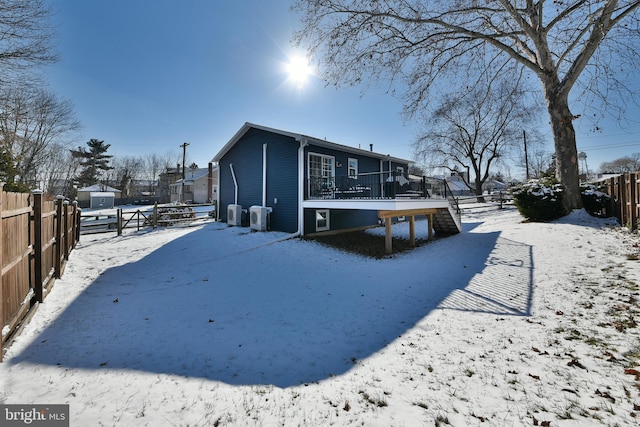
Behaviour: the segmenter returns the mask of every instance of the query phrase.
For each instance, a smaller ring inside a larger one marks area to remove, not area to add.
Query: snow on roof
[[[468,186],[462,181],[456,179],[452,180],[447,178],[447,182],[451,190],[469,190]]]
[[[101,192],[105,191],[121,193],[121,190],[116,189],[107,185],[101,184],[99,183],[86,187],[76,190],[79,192]]]

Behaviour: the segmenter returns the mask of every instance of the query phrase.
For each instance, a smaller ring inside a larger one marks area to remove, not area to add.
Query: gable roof
[[[290,137],[298,141],[306,140],[313,145],[320,146],[337,150],[344,152],[377,158],[381,160],[390,160],[401,163],[413,163],[413,161],[358,148],[352,147],[305,135],[281,130],[246,122],[241,128],[218,153],[211,162],[219,162],[230,149],[251,129],[257,129]]]
[[[106,185],[98,183],[87,187],[82,188],[77,190],[79,192],[114,192],[121,193],[121,190],[116,189]]]
[[[115,197],[115,193],[113,192],[91,192],[90,195],[90,197],[109,198]]]
[[[202,168],[198,169],[190,169],[186,171],[185,175],[185,184],[189,183],[193,183],[203,178],[208,178],[208,168]],[[174,184],[173,182],[170,186],[182,185],[182,178],[175,180]]]

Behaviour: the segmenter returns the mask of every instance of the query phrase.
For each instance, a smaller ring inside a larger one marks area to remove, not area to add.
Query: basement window
[[[328,231],[330,229],[329,210],[316,210],[315,221],[316,219],[316,232],[324,231]]]

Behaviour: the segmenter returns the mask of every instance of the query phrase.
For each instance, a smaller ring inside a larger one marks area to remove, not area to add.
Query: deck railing
[[[449,198],[453,197],[448,185],[444,179],[425,177],[411,179],[406,175],[394,171],[386,172],[363,173],[353,176],[321,177],[313,177],[306,180],[306,187],[305,194],[307,200],[362,199],[380,199],[413,198],[419,199],[430,198]]]
[[[445,198],[449,199],[449,204],[453,212],[452,213],[456,218],[458,224],[461,224],[461,210],[459,206],[458,199],[459,198],[455,197],[450,189],[446,180],[442,180],[443,186],[443,191]]]

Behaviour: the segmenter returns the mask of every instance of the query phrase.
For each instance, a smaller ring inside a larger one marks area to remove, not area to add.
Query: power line
[[[585,147],[579,147],[579,151],[589,151],[614,148],[619,148],[635,146],[640,146],[640,141],[633,141],[631,142],[616,144],[606,144],[597,146]]]

